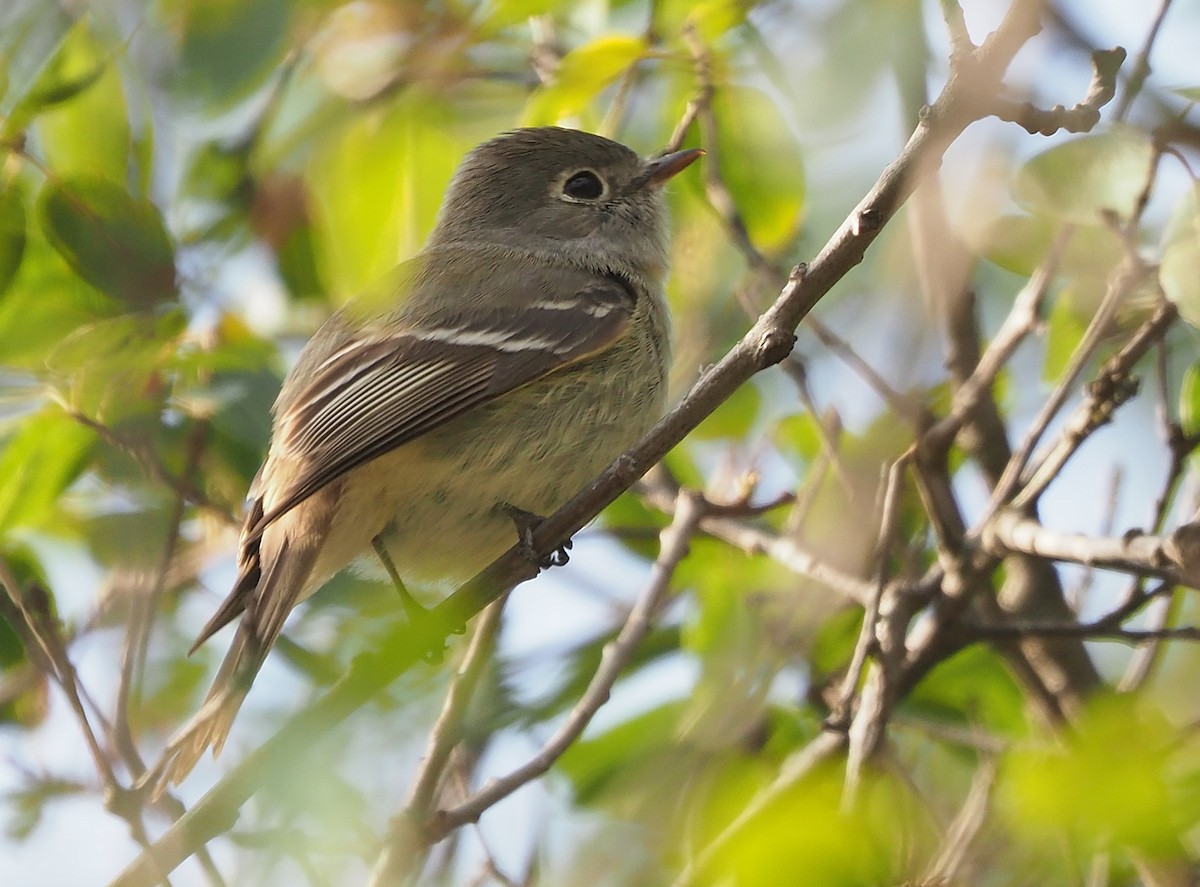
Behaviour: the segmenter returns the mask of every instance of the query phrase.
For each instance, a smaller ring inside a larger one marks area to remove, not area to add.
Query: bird
[[[421,252],[331,315],[303,349],[275,401],[270,449],[249,491],[233,588],[200,632],[192,651],[240,616],[236,634],[195,717],[170,739],[151,781],[159,787],[182,781],[209,747],[218,756],[248,691],[291,611],[344,567],[375,549],[398,583],[455,581],[475,574],[516,542],[514,519],[552,513],[649,429],[665,410],[670,352],[669,320],[664,294],[669,245],[662,186],[704,152],[686,148],[645,160],[630,148],[599,135],[558,127],[532,127],[505,132],[469,151],[451,180],[432,232]]]

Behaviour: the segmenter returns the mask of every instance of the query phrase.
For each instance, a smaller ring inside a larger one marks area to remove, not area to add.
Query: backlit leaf
[[[721,174],[742,217],[752,241],[763,250],[775,251],[786,247],[795,236],[802,217],[805,198],[805,178],[802,151],[776,105],[764,92],[747,87],[725,86],[716,91],[713,104],[717,122],[717,160]]]
[[[1016,172],[1012,193],[1019,204],[1030,211],[1085,225],[1097,224],[1105,212],[1112,212],[1123,218],[1130,216],[1147,182],[1155,152],[1146,134],[1123,131],[1080,137],[1049,149],[1031,159]]]
[[[85,27],[76,27],[59,51],[63,72],[79,70],[81,81],[68,95],[58,99],[38,116],[36,123],[39,145],[47,163],[58,177],[86,174],[101,176],[116,182],[125,182],[130,170],[131,136],[126,103],[120,73],[106,50]]]
[[[96,435],[55,407],[36,415],[22,418],[10,435],[5,437],[0,452],[0,533],[19,528],[41,528],[51,523],[58,498],[82,472]]]
[[[319,150],[308,167],[307,180],[313,200],[315,248],[322,277],[337,296],[347,298],[364,290],[421,247],[433,224],[447,183],[468,146],[457,141],[448,129],[448,109],[415,95],[379,114],[363,114]]]
[[[1142,848],[1151,852],[1170,852],[1181,823],[1171,787],[1185,776],[1171,760],[1172,734],[1164,718],[1140,705],[1134,697],[1094,699],[1085,717],[1069,735],[1038,746],[1017,748],[1005,761],[1001,808],[1012,817],[1014,827],[1030,836],[1065,833],[1085,842],[1088,852],[1115,844]]]
[[[1200,186],[1194,186],[1182,199],[1176,209],[1167,233],[1160,266],[1160,278],[1165,294],[1178,306],[1181,316],[1194,326],[1200,326]]]
[[[24,190],[14,180],[5,187],[0,187],[0,297],[7,290],[19,270],[25,250],[27,235],[26,227],[27,223]]]
[[[1185,372],[1181,382],[1180,401],[1180,421],[1184,433],[1190,436],[1194,436],[1200,433],[1200,361],[1191,364]]]
[[[987,259],[1002,268],[1020,275],[1029,276],[1045,261],[1063,228],[1063,222],[1056,218],[1013,214],[1002,216],[989,225],[983,238],[975,245]],[[1061,275],[1106,278],[1121,258],[1122,245],[1117,234],[1109,228],[1101,225],[1075,225],[1067,234],[1066,244],[1058,258],[1057,268]]]
[[[535,93],[528,104],[524,117],[524,125],[540,125],[553,124],[580,113],[602,90],[612,83],[642,56],[647,47],[641,38],[609,34],[570,51],[561,61],[553,83]]]

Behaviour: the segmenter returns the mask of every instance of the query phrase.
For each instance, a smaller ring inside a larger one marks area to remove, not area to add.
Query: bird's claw
[[[570,558],[569,551],[572,546],[572,541],[568,539],[555,550],[546,555],[539,555],[533,544],[533,533],[537,526],[543,522],[544,518],[538,515],[505,502],[501,507],[513,522],[518,534],[518,546],[524,558],[542,570],[567,564]]]

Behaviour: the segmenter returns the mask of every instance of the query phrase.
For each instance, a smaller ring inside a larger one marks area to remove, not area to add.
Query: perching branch
[[[1037,29],[1037,4],[1017,0],[995,32],[984,42],[970,71],[953,77],[920,121],[903,149],[810,263],[796,268],[778,297],[720,362],[705,372],[673,410],[591,484],[533,530],[530,542],[535,553],[548,556],[640,477],[745,382],[764,369],[788,357],[798,324],[839,280],[861,260],[882,229],[909,197],[925,170],[931,169],[967,126],[989,111],[973,97],[994,93],[1013,55]],[[394,629],[375,652],[358,657],[344,676],[328,692],[291,718],[279,731],[237,765],[154,845],[154,855],[170,869],[231,825],[240,807],[263,783],[280,774],[293,772],[320,737],[416,663],[425,645],[414,642],[414,631],[407,626]],[[457,628],[508,589],[537,573],[522,548],[515,546],[432,610],[421,631],[445,635]],[[112,884],[122,887],[155,883],[149,854],[142,854]]]

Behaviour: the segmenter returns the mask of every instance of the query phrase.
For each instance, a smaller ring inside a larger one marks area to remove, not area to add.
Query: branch
[[[457,806],[437,813],[427,825],[427,834],[431,841],[439,841],[455,828],[476,821],[488,808],[547,771],[583,731],[602,705],[609,700],[613,685],[653,625],[653,621],[671,596],[670,582],[675,570],[686,554],[707,506],[702,497],[686,491],[680,494],[672,523],[663,530],[661,549],[653,568],[650,581],[615,639],[604,647],[599,667],[584,693],[564,722],[533,758],[504,777],[490,781],[484,788]]]
[[[1137,392],[1137,381],[1131,374],[1134,366],[1154,344],[1166,336],[1178,317],[1176,305],[1161,297],[1154,314],[1144,323],[1122,349],[1107,362],[1095,380],[1087,386],[1086,396],[1063,426],[1056,442],[1031,460],[1032,468],[1019,475],[1020,492],[1011,500],[1014,507],[1023,508],[1035,502],[1082,444],[1094,431],[1111,421],[1113,412]],[[999,490],[993,501],[1000,495]]]
[[[495,648],[495,641],[501,625],[504,604],[508,597],[503,597],[485,609],[474,629],[468,649],[451,685],[442,709],[432,730],[425,755],[406,806],[390,823],[388,841],[376,863],[374,880],[384,884],[401,884],[417,872],[425,860],[429,842],[421,838],[419,823],[427,818],[436,793],[444,778],[451,754],[461,739],[462,724],[467,708]]]
[[[1017,552],[1050,559],[1148,576],[1167,578],[1174,582],[1196,586],[1200,583],[1200,524],[1187,524],[1165,537],[1132,532],[1119,537],[1098,537],[1049,529],[1033,518],[1010,509],[998,514],[983,527],[979,539],[985,550],[998,557]]]
[[[1021,103],[1003,98],[996,99],[995,115],[1000,119],[1018,124],[1031,134],[1050,136],[1062,130],[1072,133],[1090,132],[1100,120],[1100,110],[1115,97],[1117,75],[1126,58],[1126,50],[1120,46],[1107,50],[1097,50],[1092,53],[1093,77],[1085,98],[1070,109],[1057,105],[1050,109],[1041,109],[1028,102]]]
[[[680,403],[638,442],[615,461],[597,479],[534,529],[528,542],[534,554],[547,555],[558,548],[646,472],[754,374],[785,359],[792,350],[796,328],[823,296],[863,258],[866,250],[909,197],[923,173],[931,169],[965,128],[988,111],[967,100],[967,89],[994,88],[1012,56],[1030,35],[1030,3],[1019,0],[980,52],[984,62],[979,69],[997,82],[966,85],[961,78],[953,79],[918,124],[900,155],[886,167],[873,187],[848,216],[810,264],[796,267],[776,300],[720,362],[703,373]],[[389,633],[378,651],[357,657],[346,674],[324,695],[296,714],[274,735],[237,765],[153,846],[158,859],[171,869],[209,840],[226,831],[236,819],[238,809],[267,779],[294,773],[315,741],[417,663],[424,645],[413,627],[401,626]],[[420,631],[448,635],[511,587],[537,575],[526,548],[516,545],[432,610]],[[155,884],[155,870],[145,852],[111,883],[116,887]]]
[[[799,575],[824,585],[849,602],[866,607],[875,594],[875,588],[873,583],[834,567],[803,548],[789,535],[778,533],[743,518],[725,515],[715,509],[701,517],[699,530],[738,548],[748,555],[763,554]],[[666,483],[644,483],[641,490],[643,502],[669,514],[674,505],[678,491],[670,488]]]

